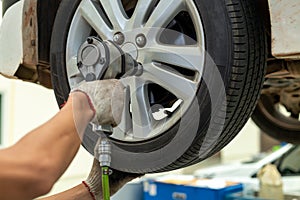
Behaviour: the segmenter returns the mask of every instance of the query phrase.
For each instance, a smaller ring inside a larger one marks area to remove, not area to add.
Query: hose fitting
[[[98,143],[98,147],[99,163],[101,168],[102,174],[102,186],[103,200],[110,200],[110,192],[109,181],[110,169],[109,169],[111,162],[111,145],[108,139],[104,137],[102,138],[100,138],[100,142]]]
[[[111,145],[107,138],[102,138],[100,142],[98,147],[98,151],[99,159],[100,166],[104,166],[109,167],[111,163]]]

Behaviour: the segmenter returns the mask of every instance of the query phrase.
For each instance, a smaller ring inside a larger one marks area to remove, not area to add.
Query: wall
[[[259,128],[255,125],[253,121],[250,119],[240,132],[226,147],[222,149],[221,154],[221,158],[223,163],[231,162],[232,161],[243,160],[247,159],[260,152],[260,132]]]

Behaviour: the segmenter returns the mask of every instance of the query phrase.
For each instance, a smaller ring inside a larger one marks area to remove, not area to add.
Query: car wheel
[[[124,171],[144,173],[167,171],[184,167],[198,162],[216,153],[232,140],[244,125],[252,113],[259,95],[264,75],[266,49],[265,34],[254,3],[247,0],[230,0],[226,1],[212,0],[122,0],[102,0],[98,1],[86,0],[63,0],[58,11],[53,29],[51,45],[51,70],[54,89],[59,106],[67,100],[70,89],[85,80],[76,66],[78,50],[90,35],[101,40],[111,40],[124,51],[130,53],[143,67],[142,75],[129,77],[124,79],[128,88],[122,122],[109,137],[112,145],[112,168]],[[89,152],[93,153],[97,140],[104,131],[92,132],[92,125],[87,128],[83,141],[83,145]]]
[[[297,111],[294,115],[291,111],[288,111],[287,107],[280,103],[278,95],[266,94],[262,94],[262,95],[258,103],[252,116],[253,121],[267,134],[272,137],[278,140],[295,144],[300,144],[300,127],[299,114]],[[291,97],[288,99],[298,98],[295,100],[299,102],[299,91],[295,93],[297,93],[297,97]]]

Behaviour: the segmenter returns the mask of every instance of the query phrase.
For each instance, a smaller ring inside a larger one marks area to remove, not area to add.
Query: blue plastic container
[[[230,194],[242,191],[244,186],[241,184],[234,185],[219,189],[215,189],[202,187],[191,186],[171,184],[149,180],[144,182],[144,200],[223,200]]]
[[[225,200],[269,200],[267,199],[263,199],[258,197],[250,196],[243,196],[243,194],[241,193],[233,193],[235,194],[230,194],[226,196]]]

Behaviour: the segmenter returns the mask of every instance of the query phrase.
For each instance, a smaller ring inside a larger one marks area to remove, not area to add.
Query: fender
[[[271,21],[271,30],[272,34],[271,38],[272,44],[272,55],[277,58],[282,59],[291,59],[300,60],[300,40],[299,36],[300,30],[300,7],[299,0],[287,0],[283,1],[279,0],[269,0],[270,15]]]
[[[3,27],[1,27],[2,40],[0,40],[0,45],[2,48],[0,52],[8,52],[0,55],[0,73],[10,76],[14,76],[20,79],[32,82],[38,82],[42,85],[49,88],[52,87],[51,82],[49,60],[50,43],[52,31],[52,28],[57,10],[61,0],[4,0],[4,5],[9,7],[5,9],[5,14],[3,20]],[[11,47],[10,49],[6,49],[7,45]],[[12,24],[17,26],[9,26]],[[14,40],[13,44],[10,40]]]

